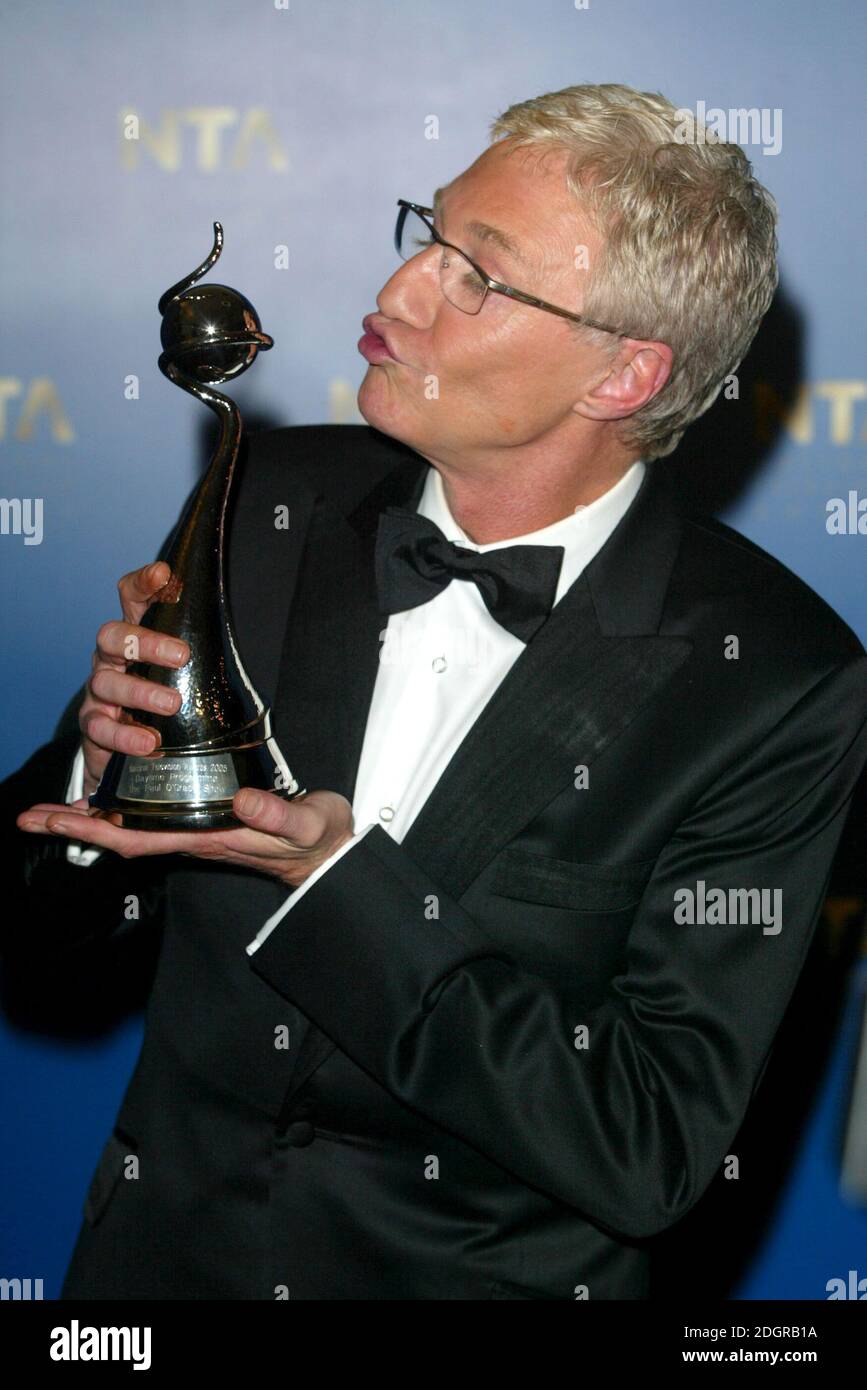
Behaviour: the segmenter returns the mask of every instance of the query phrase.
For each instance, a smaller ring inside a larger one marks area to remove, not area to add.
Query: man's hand
[[[155,710],[159,713],[177,713],[182,696],[164,685],[127,674],[129,639],[134,638],[135,659],[158,666],[183,666],[190,658],[189,646],[139,626],[143,615],[172,578],[170,566],[162,560],[124,575],[117,585],[124,621],[107,621],[97,633],[90,678],[78,717],[85,760],[85,796],[70,806],[40,801],[17,817],[18,828],[42,835],[62,835],[134,860],[141,855],[192,855],[199,859],[215,859],[260,870],[294,889],[353,835],[352,805],[335,791],[312,791],[289,802],[271,792],[244,788],[233,795],[232,808],[244,825],[234,830],[195,830],[175,831],[125,830],[116,822],[120,819],[89,808],[88,795],[96,789],[113,752],[144,756],[160,747],[160,735],[130,710]]]
[[[169,565],[162,560],[124,575],[118,584],[123,621],[108,621],[100,627],[92,660],[92,672],[79,713],[85,768],[83,798],[70,805],[38,803],[19,814],[16,824],[24,831],[62,836],[110,850],[125,858],[175,853],[241,865],[273,876],[290,887],[298,887],[317,867],[353,835],[352,809],[347,799],[333,792],[318,791],[287,801],[267,791],[239,790],[233,799],[233,808],[244,827],[217,831],[130,831],[115,823],[121,818],[90,809],[87,795],[95,790],[114,751],[141,756],[154,752],[161,743],[159,732],[136,718],[134,710],[176,713],[181,701],[179,693],[153,681],[128,675],[130,638],[134,638],[135,659],[158,666],[178,667],[190,660],[189,644],[169,639],[140,626],[141,617],[173,577]]]
[[[108,849],[125,858],[176,853],[252,868],[274,877],[290,888],[299,886],[327,858],[353,836],[352,806],[341,794],[322,790],[302,795],[289,802],[270,792],[241,789],[233,798],[233,810],[244,823],[242,828],[214,831],[134,831],[121,828],[102,813],[91,810],[85,797],[68,806],[39,802],[16,817],[19,828],[35,833],[60,835]]]

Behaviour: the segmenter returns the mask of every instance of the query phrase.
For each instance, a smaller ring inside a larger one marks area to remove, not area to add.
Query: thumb
[[[233,808],[247,826],[265,833],[282,836],[301,848],[311,848],[320,842],[326,830],[326,818],[321,809],[313,805],[305,805],[303,798],[297,798],[290,802],[268,791],[245,788],[234,795]]]

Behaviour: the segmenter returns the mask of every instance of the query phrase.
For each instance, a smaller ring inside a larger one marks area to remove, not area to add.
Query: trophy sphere
[[[239,376],[253,363],[261,346],[270,346],[271,340],[262,333],[260,320],[253,306],[245,296],[228,286],[210,283],[194,286],[173,299],[166,307],[161,324],[161,342],[167,358],[181,367],[184,373],[203,385],[214,385]]]

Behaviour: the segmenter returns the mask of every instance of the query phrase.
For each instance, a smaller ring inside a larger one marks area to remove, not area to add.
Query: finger
[[[175,713],[180,707],[182,700],[180,692],[146,679],[107,667],[101,667],[91,677],[90,686],[92,693],[99,701],[128,709],[146,709],[161,714]]]
[[[79,722],[82,735],[97,747],[103,750],[138,755],[146,755],[154,751],[162,742],[159,732],[135,721],[121,721],[97,707],[82,712]]]
[[[158,561],[136,569],[121,577],[117,585],[123,616],[130,622],[138,623],[143,613],[160,589],[164,588],[171,577],[171,567],[164,561]]]
[[[48,833],[47,821],[50,816],[62,816],[66,818],[65,813],[69,812],[68,818],[70,822],[75,818],[87,817],[89,808],[85,797],[71,805],[52,803],[37,803],[18,814],[16,818],[16,823],[19,828],[30,831]]]
[[[85,797],[71,805],[58,806],[43,802],[24,810],[14,819],[20,831],[25,830],[32,834],[39,835],[63,834],[68,836],[70,841],[88,837],[87,825],[102,814],[91,807]]]
[[[249,828],[284,837],[297,847],[306,849],[313,848],[324,838],[328,827],[328,818],[324,810],[316,804],[305,803],[301,798],[288,802],[270,792],[244,788],[234,795],[233,809]]]
[[[91,661],[94,671],[105,665],[115,669],[124,669],[128,661],[141,661],[168,667],[181,667],[190,659],[190,645],[183,640],[164,636],[145,628],[118,620],[109,620],[99,628],[96,641],[96,659]]]
[[[251,839],[246,828],[214,832],[156,832],[127,830],[116,824],[104,813],[91,808],[85,797],[71,804],[36,803],[16,816],[16,825],[32,833],[54,834],[111,849],[124,857],[176,853],[214,858],[227,850],[250,855],[259,843]]]
[[[21,827],[65,837],[110,850],[125,858],[133,858],[187,851],[193,853],[204,847],[199,836],[189,832],[156,832],[127,830],[115,824],[100,813],[77,812],[70,806],[44,808],[34,807],[24,817],[29,819],[36,812],[40,813],[41,825]]]

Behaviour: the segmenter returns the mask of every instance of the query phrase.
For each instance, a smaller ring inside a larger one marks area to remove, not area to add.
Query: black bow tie
[[[414,608],[432,599],[455,578],[474,581],[488,610],[498,623],[527,644],[546,619],[553,606],[564,553],[564,546],[528,545],[507,546],[483,553],[450,542],[436,525],[421,514],[392,506],[381,515],[376,539],[375,570],[380,612],[389,614]]]

